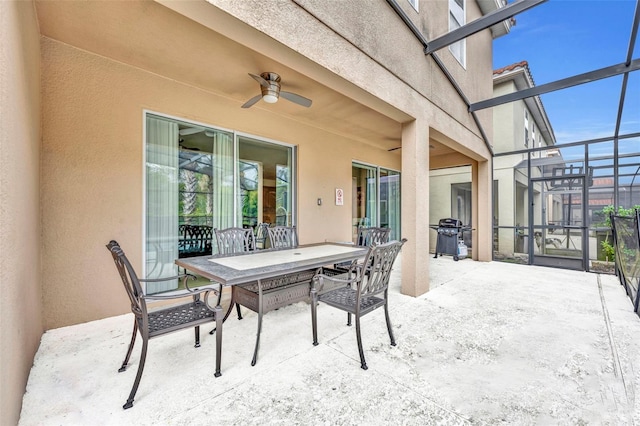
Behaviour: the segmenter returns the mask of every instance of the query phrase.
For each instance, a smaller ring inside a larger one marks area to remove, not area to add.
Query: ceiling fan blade
[[[313,102],[309,99],[297,94],[289,92],[284,91],[280,91],[280,97],[284,98],[290,101],[305,107],[310,107],[312,103]]]
[[[260,85],[266,88],[270,87],[269,86],[269,84],[267,80],[260,76],[254,74],[248,73],[251,77],[255,79]]]
[[[257,102],[262,98],[262,95],[256,95],[240,107],[244,108],[248,108],[255,104]]]
[[[202,127],[190,127],[192,128],[187,128],[179,130],[179,135],[184,136],[190,135],[198,133],[205,131],[206,130]]]

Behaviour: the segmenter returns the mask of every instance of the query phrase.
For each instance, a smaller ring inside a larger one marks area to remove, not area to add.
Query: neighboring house
[[[494,249],[497,257],[512,257],[515,252],[528,253],[527,227],[529,222],[528,212],[529,200],[528,186],[529,179],[542,176],[539,169],[532,167],[531,176],[527,177],[527,170],[520,165],[528,157],[526,153],[494,158],[494,209],[493,220],[496,227]],[[494,107],[494,152],[509,152],[532,148],[553,147],[556,143],[554,133],[540,98],[537,96]],[[535,84],[527,62],[523,61],[493,71],[494,97],[533,87]],[[561,216],[561,205],[556,196],[549,204],[548,218]],[[539,185],[533,184],[533,201],[534,205],[541,205],[541,191]],[[536,158],[559,155],[557,149],[553,149],[531,154]],[[540,210],[535,210],[536,214],[540,214]]]
[[[528,222],[528,180],[525,170],[519,167],[527,156],[527,152],[493,159],[493,224],[498,227],[494,237],[494,250],[499,257],[512,257],[515,252],[526,252],[527,242],[523,235]],[[497,106],[493,110],[493,148],[496,153],[524,150],[529,148],[551,146],[555,145],[555,137],[550,123],[540,98],[538,96]],[[443,202],[430,204],[430,222],[436,226],[439,219],[448,217],[460,219],[464,225],[472,225],[471,180],[471,170],[468,166],[431,170],[430,194]],[[534,81],[526,61],[524,61],[493,71],[493,96],[495,97],[534,87]],[[467,245],[472,247],[475,243],[468,232],[463,236]],[[435,250],[436,232],[430,232],[431,247]],[[533,156],[542,156],[555,155],[550,150]],[[534,200],[540,196],[540,191],[534,187]],[[532,177],[540,174],[533,168]],[[555,208],[559,213],[560,209],[557,204]]]
[[[16,424],[31,364],[43,331],[129,312],[129,304],[105,245],[112,239],[118,240],[141,275],[156,276],[173,271],[175,258],[193,247],[179,246],[188,225],[210,227],[255,226],[260,222],[297,225],[301,244],[323,241],[350,241],[357,223],[391,226],[394,238],[407,238],[402,257],[402,293],[417,296],[429,290],[428,223],[425,219],[431,203],[440,203],[428,194],[430,168],[467,165],[472,171],[471,190],[474,260],[491,261],[491,150],[482,133],[492,134],[492,111],[480,111],[475,121],[457,87],[471,100],[492,97],[492,38],[509,32],[509,20],[436,52],[439,60],[424,54],[424,46],[412,26],[429,41],[505,5],[497,0],[405,1],[275,1],[267,7],[263,1],[155,1],[118,2],[0,1],[0,46],[2,154],[0,158],[2,308],[0,424]],[[310,108],[296,95],[263,93],[257,75],[268,72],[280,75],[282,90],[313,101]]]

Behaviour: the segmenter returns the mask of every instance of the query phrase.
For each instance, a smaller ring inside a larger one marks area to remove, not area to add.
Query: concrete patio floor
[[[351,425],[400,424],[404,425],[511,424],[518,425],[639,424],[640,404],[634,390],[640,389],[640,320],[615,276],[494,262],[454,261],[450,257],[430,258],[432,290],[419,298],[400,295],[400,261],[396,263],[391,290],[390,313],[398,346],[390,347],[382,309],[363,317],[363,341],[369,370],[360,368],[354,327],[346,327],[346,314],[324,305],[319,305],[319,346],[313,347],[309,304],[300,303],[265,314],[258,365],[250,367],[257,316],[244,309],[245,318],[239,321],[232,315],[224,326],[222,377],[214,378],[215,339],[204,330],[201,349],[193,348],[193,331],[184,331],[150,341],[145,371],[132,409],[121,409],[135,377],[141,341],[137,341],[128,370],[117,374],[130,338],[132,315],[125,315],[45,332],[35,359],[23,401],[20,425],[220,424],[225,425],[283,424],[294,425]]]

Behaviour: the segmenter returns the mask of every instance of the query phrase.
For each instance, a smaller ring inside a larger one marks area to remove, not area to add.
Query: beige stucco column
[[[429,127],[425,120],[416,120],[403,125],[402,134],[402,173],[401,177],[402,193],[401,211],[402,237],[409,239],[402,249],[402,276],[401,293],[412,296],[418,296],[429,291],[429,154]]]
[[[480,261],[492,261],[492,229],[493,225],[492,220],[492,166],[491,161],[486,161],[478,162],[474,161],[472,165],[472,228],[474,246],[472,252],[472,259]]]

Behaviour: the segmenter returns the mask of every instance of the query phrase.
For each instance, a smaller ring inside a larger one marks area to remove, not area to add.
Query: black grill
[[[462,232],[470,229],[470,227],[464,226],[459,219],[449,218],[444,218],[439,220],[438,226],[431,228],[436,230],[438,234],[434,258],[438,258],[438,254],[443,255],[443,254],[452,255],[456,262],[460,258],[466,257],[466,253],[464,255],[460,255],[459,250],[462,246],[466,251],[466,247],[462,239]]]
[[[461,221],[457,219],[449,218],[441,219],[440,218],[438,226],[437,231],[439,235],[453,236],[457,237],[460,232],[463,226]]]

